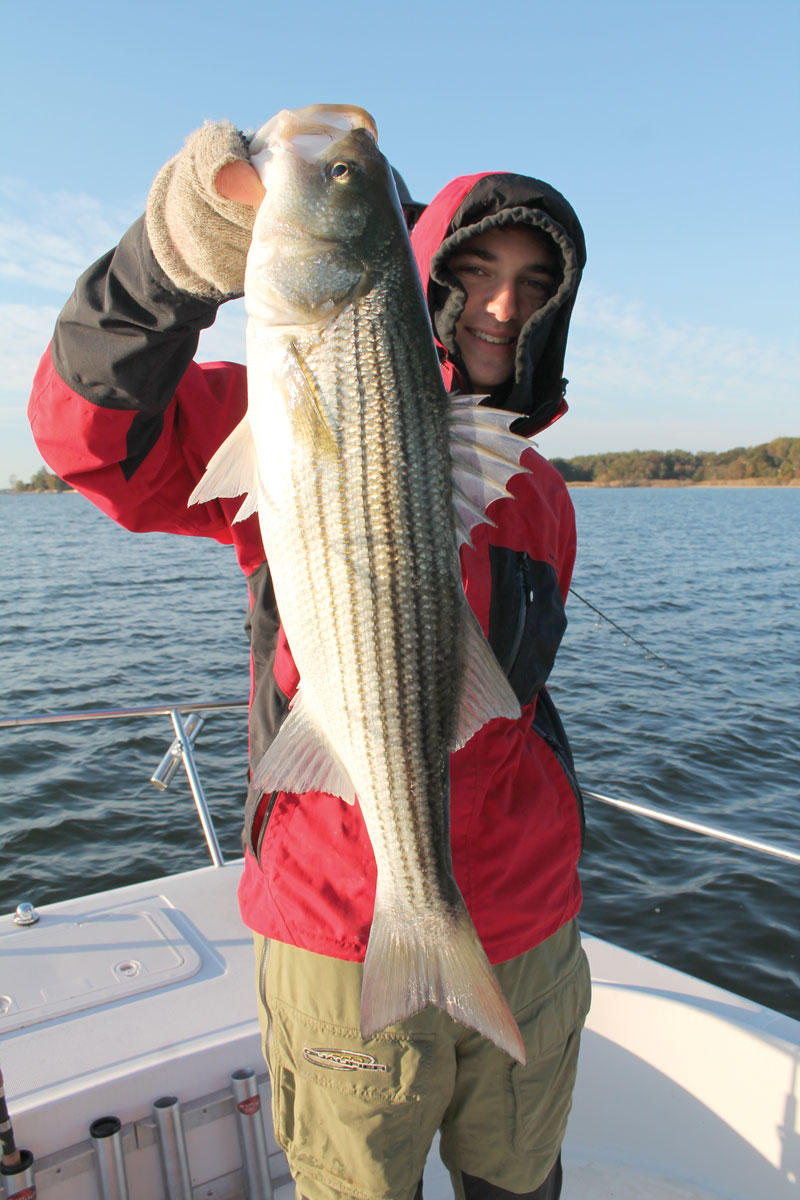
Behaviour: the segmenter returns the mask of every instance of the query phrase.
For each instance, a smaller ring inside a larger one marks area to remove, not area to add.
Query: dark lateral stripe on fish
[[[357,489],[360,500],[360,512],[351,507],[354,499],[348,484],[353,482],[346,465],[339,473],[336,516],[345,544],[353,545],[361,527],[359,519],[368,527],[368,509],[366,487],[364,429],[360,426],[358,450],[361,458],[361,469]],[[353,632],[352,658],[355,678],[346,689],[353,701],[346,706],[348,734],[354,744],[358,744],[357,730],[368,714],[360,710],[368,693],[365,656],[360,645],[361,629],[357,627]],[[340,596],[345,592],[343,607],[351,611],[363,610],[363,598],[359,595],[357,574],[351,567],[343,573],[328,578],[332,594],[332,605],[338,608]],[[348,417],[352,414],[352,397],[349,393],[354,381],[340,378],[337,365],[335,388],[339,424],[345,444],[353,437]],[[379,772],[369,742],[364,747],[367,758],[367,769],[371,787]],[[359,386],[364,386],[354,330],[352,332],[356,352],[354,365]],[[350,453],[350,446],[344,445],[345,452]],[[338,364],[340,356],[334,355],[334,361]],[[373,612],[377,608],[373,597]]]
[[[365,690],[365,662],[355,646],[356,653],[352,655],[355,677],[351,691],[352,703],[349,696],[345,710],[348,734],[354,743],[353,734],[361,719],[360,702]],[[353,525],[357,523],[357,514],[351,513],[351,500],[348,490],[348,474],[346,469],[341,469],[338,476],[337,507],[336,518],[340,527],[344,545],[354,544],[354,532]],[[356,611],[359,603],[357,574],[348,562],[343,577],[341,573],[341,563],[336,574],[330,573],[326,580],[332,590],[331,603],[338,611],[338,598],[343,587],[347,595],[347,606]],[[348,388],[346,380],[337,380],[335,388],[338,408],[339,426],[344,432],[343,439],[347,437]],[[324,515],[321,519],[321,529],[327,534]],[[334,361],[338,362],[339,356],[334,354]],[[369,763],[371,773],[374,767]],[[348,656],[343,651],[343,659]],[[342,678],[346,677],[343,671]]]
[[[404,682],[408,660],[414,661],[417,681],[423,685],[429,676],[429,665],[425,651],[427,623],[423,611],[423,600],[416,587],[408,587],[408,578],[401,578],[394,607],[397,617],[396,628],[403,634],[394,641],[394,667],[399,681]],[[382,350],[388,378],[385,386],[403,386],[417,403],[401,406],[395,414],[396,426],[392,432],[396,446],[395,455],[407,463],[421,439],[420,407],[425,403],[419,380],[407,370],[414,360],[412,355],[400,356],[392,338],[388,336]],[[422,685],[417,706],[424,718],[416,724],[417,739],[412,745],[410,737],[408,751],[413,758],[414,773],[428,788],[433,782],[432,777],[436,761],[435,746],[438,732],[430,710],[428,689]],[[409,558],[415,563],[426,550],[426,531],[415,518],[414,496],[410,487],[405,487],[393,498],[395,515],[405,528]],[[431,836],[429,805],[425,802],[411,806],[410,816],[414,834],[420,845],[436,850],[435,840]],[[436,862],[428,862],[421,883],[427,901],[436,891]],[[410,595],[412,603],[404,605],[405,595]]]
[[[379,547],[385,542],[375,536],[382,526],[391,534],[392,500],[384,486],[377,496],[368,486],[376,461],[382,466],[387,462],[387,436],[381,410],[386,407],[384,398],[376,386],[381,374],[379,367],[382,356],[370,328],[358,329],[355,322],[350,334],[353,339],[356,382],[366,402],[366,411],[360,416],[357,430],[350,429],[350,438],[356,442],[355,453],[358,459],[360,509],[366,538]],[[373,630],[362,626],[360,632],[365,640],[365,653],[369,648],[375,653],[374,666],[378,681],[390,679],[401,691],[405,671],[398,676],[394,669],[396,637],[402,637],[403,626],[396,630],[390,646],[392,665],[388,667],[386,639],[380,636],[381,606],[373,583],[369,619]],[[410,815],[403,811],[399,803],[378,804],[375,818],[385,831],[384,837],[392,846],[396,855],[395,866],[399,875],[408,878],[415,875],[409,869],[411,848],[403,835]],[[395,733],[383,743],[387,752],[383,761],[389,771],[388,786],[393,791],[409,773],[404,753],[416,747],[398,743]],[[395,600],[402,592],[402,581],[397,563],[382,561],[381,569],[387,572],[390,583],[389,592]],[[379,780],[385,775],[372,764],[371,791],[386,790]],[[396,711],[392,717],[394,729],[402,718],[402,698],[399,690],[394,699]],[[418,670],[415,655],[410,658],[414,673]],[[399,742],[406,743],[410,739],[401,737]],[[386,712],[382,715],[386,729]]]
[[[401,716],[412,709],[424,719],[411,721],[416,738],[412,739],[408,727],[404,738],[406,757],[413,760],[405,769],[409,782],[418,784],[411,791],[427,790],[433,785],[437,764],[430,734],[440,735],[436,698],[425,685],[430,678],[430,656],[438,641],[438,629],[430,627],[430,616],[439,616],[436,604],[427,603],[408,579],[395,570],[391,591],[397,622],[392,646],[393,664],[381,663],[384,676],[393,670],[400,692]],[[408,464],[409,453],[426,445],[423,433],[424,419],[418,419],[424,400],[420,381],[409,377],[407,364],[413,361],[413,355],[399,356],[389,337],[379,346],[375,343],[374,369],[379,395],[394,387],[402,387],[419,402],[411,405],[380,405],[392,414],[398,424],[382,434],[380,454],[386,454],[387,441],[391,441],[395,456],[400,446]],[[413,478],[407,480],[399,495],[384,494],[382,499],[386,509],[385,522],[399,522],[402,538],[393,530],[395,541],[402,545],[413,561],[418,561],[418,555],[428,553],[434,562],[434,549],[441,555],[428,509],[424,507],[414,516]],[[430,829],[428,804],[424,801],[405,812],[392,813],[397,841],[402,844],[404,831],[410,821],[421,846],[429,847],[438,856],[442,831]],[[427,860],[422,878],[414,881],[428,895],[437,878],[436,863]],[[403,703],[402,686],[410,678],[418,694],[415,704]],[[415,532],[421,536],[422,545],[415,544]],[[431,831],[439,836],[432,839]]]
[[[409,462],[414,452],[419,453],[419,448],[428,446],[423,427],[428,414],[424,412],[426,384],[409,346],[398,343],[397,335],[403,328],[399,325],[392,332],[395,336],[390,338],[390,355],[395,362],[400,361],[412,368],[417,367],[417,377],[411,377],[408,387],[420,398],[420,404],[406,412],[414,428],[402,430],[402,443],[405,460]],[[417,520],[414,510],[412,490],[407,491],[408,516],[410,528],[421,535],[422,544],[416,552],[432,557],[435,550],[437,564],[441,565],[443,550],[446,554],[447,525],[443,529],[437,521],[435,510],[424,508],[425,524]],[[433,711],[428,713],[425,728],[428,733],[435,731],[436,737],[427,741],[436,743],[441,736],[448,737],[448,732],[442,722],[441,703]],[[436,630],[429,639],[433,646],[438,645],[441,637],[440,626],[446,619],[440,606],[434,605],[433,615],[438,618]],[[425,644],[428,623],[422,620],[419,603],[416,612],[420,646]],[[431,770],[435,769],[436,761],[430,750],[426,756]],[[430,475],[436,460],[426,461],[423,468]],[[443,591],[447,581],[446,577],[439,581]]]
[[[387,444],[385,420],[377,419],[367,403],[360,407],[359,447],[361,456],[361,483],[364,502],[364,518],[368,544],[382,547],[390,542],[392,519],[391,503],[386,482]],[[362,395],[385,395],[380,385],[380,355],[377,351],[375,329],[372,323],[359,321],[357,304],[354,313],[354,335],[355,365],[359,389]],[[404,816],[396,794],[398,779],[390,769],[388,783],[391,803],[379,805],[379,815],[393,827],[395,845],[401,857],[400,868],[404,877],[409,875],[410,857],[406,851],[407,839],[403,837]],[[396,561],[389,555],[388,564],[389,590],[395,616],[399,618],[403,615],[396,606],[400,584]],[[384,657],[386,648],[378,627],[375,645],[379,679],[385,680],[387,675]],[[376,507],[371,502],[369,479],[377,464],[381,473],[382,483]],[[377,593],[378,581],[372,576],[370,583],[373,610],[371,619],[379,628],[380,616],[380,601]],[[393,744],[385,709],[381,709],[384,748],[391,749]],[[402,624],[394,624],[395,635],[393,651],[402,635]],[[403,737],[405,754],[414,749]],[[399,688],[404,675],[398,674],[395,679]],[[416,822],[412,811],[412,821]]]
[[[439,824],[440,810],[429,803],[429,795],[439,792],[440,782],[437,764],[440,759],[441,732],[437,718],[438,692],[429,686],[432,679],[432,653],[438,642],[441,611],[414,585],[409,589],[413,603],[406,607],[407,621],[411,622],[412,628],[405,627],[406,637],[414,643],[415,683],[419,689],[418,707],[423,717],[414,724],[417,740],[414,746],[416,772],[425,791],[413,813],[415,829],[425,831],[421,841],[430,851],[424,875],[419,883],[427,900],[438,894],[437,880],[443,830]],[[433,562],[429,509],[422,507],[423,520],[419,519],[418,496],[415,492],[416,481],[412,479],[411,486],[405,489],[402,506],[410,540],[409,549],[414,561],[426,560]],[[403,444],[407,463],[424,440],[422,433],[426,416],[423,410],[426,399],[419,389],[419,381],[406,374],[402,382],[418,402],[412,406],[404,406],[398,417],[398,440]],[[435,582],[428,580],[425,586],[436,591]],[[401,362],[407,364],[412,360],[410,355]]]
[[[399,416],[398,440],[400,452],[405,463],[411,462],[416,447],[424,445],[423,426],[428,415],[423,411],[426,400],[424,382],[415,371],[416,361],[408,346],[398,344],[396,338],[389,336],[387,349],[390,362],[397,378],[405,368],[405,385],[417,400],[416,404],[403,407]],[[441,722],[435,695],[429,695],[426,688],[425,695],[424,716],[419,728],[420,742],[418,750],[427,777],[434,785],[434,777],[439,767],[441,739]],[[410,535],[411,553],[414,558],[430,553],[432,543],[436,536],[436,530],[431,524],[431,514],[425,507],[426,524],[416,519],[414,490],[405,488],[404,501],[405,517]],[[416,654],[422,672],[429,674],[430,642],[438,643],[438,628],[434,636],[423,613],[422,598],[414,588],[413,625],[413,637]],[[434,868],[424,880],[426,894],[433,892],[438,873]],[[420,821],[415,812],[415,832],[420,829]],[[430,819],[427,804],[423,812]],[[438,849],[433,838],[431,844],[433,850]],[[434,606],[436,617],[441,616]],[[398,662],[398,670],[402,670],[402,664]],[[398,656],[402,653],[398,645]]]

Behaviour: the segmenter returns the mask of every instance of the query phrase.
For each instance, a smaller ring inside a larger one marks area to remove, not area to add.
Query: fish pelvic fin
[[[256,511],[259,481],[256,451],[248,416],[244,417],[220,446],[209,461],[204,474],[189,497],[187,504],[191,505],[222,497],[247,496],[233,521],[241,521]]]
[[[463,902],[455,913],[448,910],[441,929],[421,927],[408,916],[400,923],[395,907],[384,908],[377,897],[364,966],[360,1015],[361,1035],[366,1038],[420,1011],[428,1004],[436,1005],[456,1020],[480,1033],[520,1063],[525,1063],[525,1049],[519,1029],[485,953]]]
[[[501,716],[515,721],[522,714],[519,701],[485,637],[478,621],[465,599],[462,606],[461,619],[461,630],[464,652],[464,669],[457,726],[452,750],[460,749],[488,720]]]
[[[261,792],[281,790],[296,793],[318,791],[339,797],[349,804],[354,804],[355,790],[347,770],[336,752],[309,712],[302,695],[302,690],[298,690],[289,713],[280,728],[276,737],[252,773],[250,788]]]
[[[472,395],[452,396],[449,423],[453,495],[458,545],[472,545],[471,530],[480,523],[494,524],[486,514],[487,507],[495,500],[510,495],[506,485],[514,475],[528,471],[519,461],[531,442],[510,431],[510,425],[521,415],[479,405],[481,397]]]

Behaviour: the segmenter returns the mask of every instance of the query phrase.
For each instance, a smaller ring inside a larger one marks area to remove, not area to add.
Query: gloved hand
[[[173,283],[182,290],[209,299],[223,300],[243,295],[245,265],[257,208],[264,190],[255,171],[248,163],[248,139],[229,122],[207,124],[189,136],[182,150],[163,167],[155,179],[148,198],[146,217],[147,233],[157,261]]]

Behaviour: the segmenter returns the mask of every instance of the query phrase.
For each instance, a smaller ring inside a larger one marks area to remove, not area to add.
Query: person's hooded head
[[[559,192],[539,180],[511,173],[485,173],[453,179],[429,204],[413,228],[412,243],[426,294],[430,315],[451,387],[490,395],[492,404],[524,415],[514,430],[529,435],[547,426],[565,411],[563,367],[569,322],[586,255],[582,229],[572,208]]]

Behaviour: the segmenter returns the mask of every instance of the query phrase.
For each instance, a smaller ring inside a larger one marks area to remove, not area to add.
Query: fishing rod
[[[5,1183],[8,1200],[36,1200],[36,1192],[33,1169],[33,1156],[30,1151],[18,1149],[15,1142],[13,1128],[6,1102],[2,1070],[0,1069],[0,1175]]]
[[[20,1151],[16,1147],[13,1129],[8,1110],[5,1096],[3,1075],[0,1068],[0,1144],[2,1148],[2,1166],[10,1170],[19,1168],[21,1157]]]
[[[630,641],[642,648],[645,652],[647,657],[659,661],[665,667],[675,671],[678,675],[682,675],[679,669],[652,650],[644,643],[623,628],[580,594],[571,586],[569,592],[583,603],[601,618],[626,637]]]

